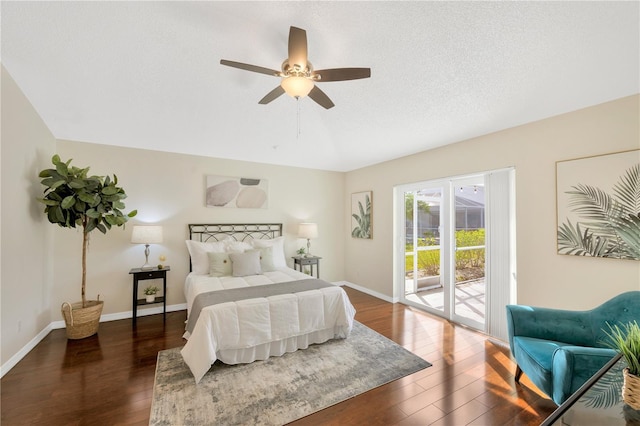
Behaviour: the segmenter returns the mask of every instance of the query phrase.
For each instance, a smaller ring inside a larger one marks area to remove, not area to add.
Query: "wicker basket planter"
[[[69,339],[82,339],[93,335],[97,333],[101,314],[103,309],[104,302],[99,300],[89,300],[83,309],[82,302],[72,303],[64,302],[61,307],[62,314],[64,318],[66,326],[66,334]]]
[[[623,371],[624,382],[623,383],[622,397],[624,402],[628,405],[635,410],[640,410],[640,377],[629,373],[629,368],[625,368]]]

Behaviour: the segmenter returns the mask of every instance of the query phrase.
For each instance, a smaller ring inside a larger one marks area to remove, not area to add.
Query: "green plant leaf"
[[[39,198],[36,200],[46,205],[47,206],[55,206],[59,204],[60,204],[60,202],[55,200],[47,199],[41,199]]]
[[[69,186],[74,189],[83,188],[87,185],[86,184],[82,179],[73,179],[73,180],[69,182]]]
[[[77,194],[78,194],[78,198],[84,202],[90,205],[95,201],[95,197],[92,195],[83,191],[78,191]]]
[[[636,320],[625,324],[621,323],[621,326],[606,323],[610,331],[603,330],[610,340],[604,344],[620,352],[625,360],[631,374],[640,375],[640,327]]]
[[[112,195],[117,194],[117,188],[114,186],[113,186],[109,185],[111,186],[106,186],[102,188],[102,194],[108,195]]]
[[[61,162],[58,162],[56,165],[56,169],[57,173],[64,177],[67,177],[68,175],[68,168],[66,164]]]
[[[61,207],[64,209],[68,209],[74,206],[75,202],[75,197],[72,195],[71,195],[64,198],[61,204]]]
[[[85,212],[85,215],[89,218],[93,219],[97,219],[101,217],[101,214],[94,209],[92,207]]]

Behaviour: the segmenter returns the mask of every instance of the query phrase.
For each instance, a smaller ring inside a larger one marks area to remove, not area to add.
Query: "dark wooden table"
[[[132,309],[132,324],[135,328],[137,320],[137,308],[138,306],[162,303],[163,305],[163,316],[166,321],[166,301],[167,297],[166,288],[166,275],[170,268],[169,266],[164,266],[161,270],[156,267],[152,268],[154,269],[144,270],[140,268],[133,268],[128,273],[133,275]],[[147,302],[146,299],[138,299],[138,287],[139,281],[148,280],[152,279],[163,279],[163,289],[162,296],[155,298],[154,302]]]

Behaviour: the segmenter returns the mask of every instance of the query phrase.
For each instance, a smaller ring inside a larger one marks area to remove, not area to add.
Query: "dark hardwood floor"
[[[557,407],[546,398],[523,376],[521,385],[515,385],[513,374],[515,366],[507,349],[480,334],[400,304],[391,304],[352,289],[346,289],[357,311],[357,320],[398,343],[432,363],[431,367],[383,386],[294,422],[300,425],[537,425]],[[137,330],[132,330],[130,319],[101,323],[98,335],[78,341],[67,340],[64,330],[54,330],[8,373],[0,380],[2,426],[18,425],[148,425],[154,378],[157,351],[183,345],[182,336],[186,312],[168,313],[166,323],[162,322],[162,314],[138,318]]]

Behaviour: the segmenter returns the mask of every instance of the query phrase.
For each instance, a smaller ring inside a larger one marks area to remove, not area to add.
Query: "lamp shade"
[[[298,231],[298,237],[307,239],[318,238],[318,228],[316,223],[300,223]]]
[[[162,243],[163,239],[163,232],[161,226],[148,226],[134,226],[132,232],[131,243],[144,244],[157,244]]]

